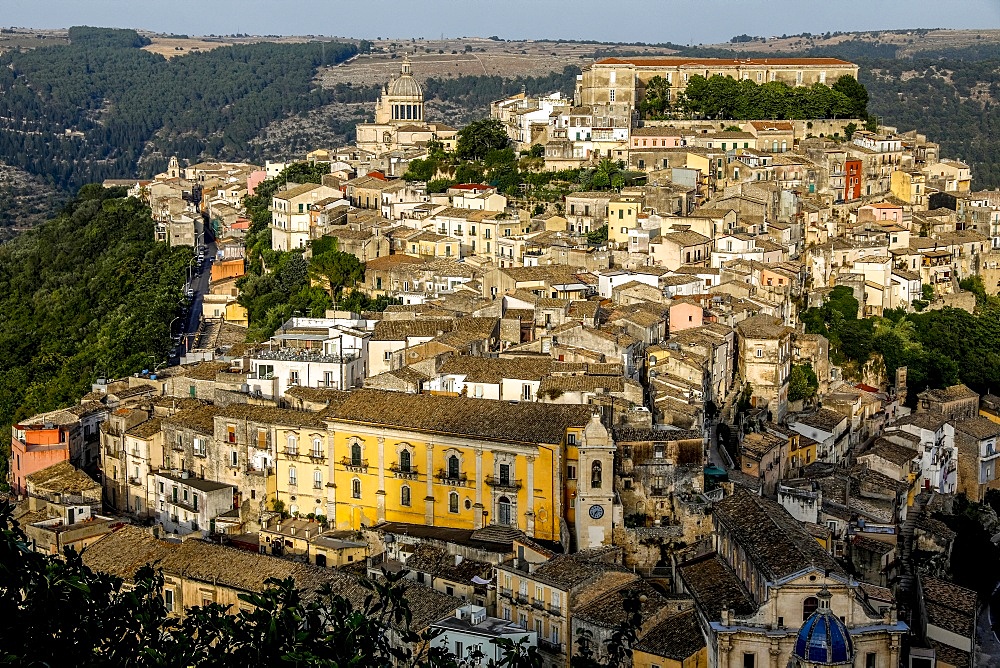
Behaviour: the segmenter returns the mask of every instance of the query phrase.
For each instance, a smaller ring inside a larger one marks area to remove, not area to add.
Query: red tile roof
[[[719,66],[757,66],[776,65],[780,66],[809,65],[853,65],[850,62],[835,58],[775,58],[757,59],[751,58],[741,59],[703,58],[675,57],[639,58],[606,58],[598,60],[595,64],[629,64],[640,67],[677,66],[704,66],[708,67]]]

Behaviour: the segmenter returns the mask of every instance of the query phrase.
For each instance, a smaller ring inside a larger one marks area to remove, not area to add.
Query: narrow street
[[[182,337],[182,345],[180,353],[190,349],[198,332],[202,313],[203,295],[208,292],[211,273],[211,268],[216,252],[216,246],[214,241],[210,241],[206,246],[205,257],[200,270],[197,266],[197,260],[189,266],[190,281],[186,283],[186,287],[190,287],[194,292],[187,315],[182,321],[182,329],[178,332]],[[195,254],[197,258],[197,248]]]

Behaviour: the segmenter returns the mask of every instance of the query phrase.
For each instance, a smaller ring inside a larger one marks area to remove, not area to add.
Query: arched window
[[[351,444],[351,464],[354,466],[362,466],[362,453],[361,446],[357,443]]]
[[[448,477],[454,479],[459,478],[460,472],[460,461],[457,455],[451,455],[448,459]]]
[[[813,596],[806,598],[803,602],[803,621],[805,621],[811,614],[817,610],[818,606],[818,601],[817,597]]]
[[[404,485],[401,490],[400,502],[402,506],[409,507],[411,504],[411,492],[409,486]]]
[[[312,446],[312,456],[316,458],[322,457],[322,443],[321,439],[317,437],[313,439]]]
[[[509,525],[513,524],[512,521],[511,504],[509,500],[506,496],[502,496],[498,499],[497,508],[497,522],[501,525]]]
[[[322,489],[322,472],[318,469],[314,471],[314,476],[313,489]]]
[[[293,435],[289,435],[287,439],[287,454],[293,455],[297,454],[297,438]]]
[[[359,499],[361,498],[361,480],[355,477],[352,481],[352,498]]]
[[[297,484],[297,474],[295,466],[289,468],[288,472],[289,480],[289,485],[294,486]]]
[[[400,451],[399,460],[399,467],[402,472],[409,472],[411,468],[411,456],[409,450],[404,449]]]
[[[456,492],[451,492],[449,495],[449,512],[454,513],[459,513],[459,494]]]
[[[599,460],[592,463],[591,486],[593,488],[602,488],[602,464]]]

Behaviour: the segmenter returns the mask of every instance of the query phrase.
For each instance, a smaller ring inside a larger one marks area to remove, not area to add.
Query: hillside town
[[[316,148],[299,160],[324,169],[319,184],[285,179],[290,162],[186,164],[182,155],[151,180],[108,181],[149,203],[160,242],[195,249],[188,286],[189,315],[178,325],[172,362],[125,378],[100,378],[78,404],[13,424],[9,481],[18,519],[36,551],[54,555],[75,547],[89,567],[129,580],[146,562],[164,570],[164,603],[172,615],[206,602],[237,605],[271,576],[365,600],[361,579],[405,570],[414,628],[431,630],[461,659],[476,649],[498,659],[489,640],[527,638],[550,668],[564,668],[582,654],[601,660],[633,597],[641,618],[629,659],[635,668],[846,666],[972,667],[1000,657],[976,592],[952,582],[948,566],[958,535],[938,517],[1000,488],[1000,397],[957,385],[913,389],[905,367],[852,363],[832,354],[830,338],[806,331],[806,312],[848,303],[850,320],[949,308],[974,311],[977,295],[960,285],[976,276],[993,296],[1000,286],[1000,191],[973,191],[970,166],[943,154],[929,137],[857,118],[725,121],[650,117],[639,110],[657,80],[678,97],[694,75],[808,88],[858,74],[857,65],[833,58],[740,59],[604,58],[584,67],[573,96],[521,94],[492,103],[491,114],[515,150],[544,172],[614,168],[605,186],[568,190],[553,202],[486,183],[451,183],[440,191],[403,175],[437,151],[455,151],[461,131],[425,117],[422,89],[405,57],[351,146]],[[356,291],[389,301],[382,311],[295,312],[265,341],[248,341],[251,320],[238,286],[250,268],[248,197],[278,180],[268,211],[269,252],[312,254],[315,243],[326,239],[364,265]]]

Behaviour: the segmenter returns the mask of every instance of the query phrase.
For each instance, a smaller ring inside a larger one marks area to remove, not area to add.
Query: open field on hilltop
[[[5,28],[0,33],[0,54],[13,49],[30,49],[58,44],[68,44],[68,30],[42,30],[16,29]]]
[[[894,45],[900,47],[897,56],[902,57],[912,56],[917,50],[961,48],[1000,42],[1000,29],[969,29],[965,30],[939,29],[923,30],[916,29],[912,30],[856,32],[831,35],[828,39],[816,34],[811,37],[792,36],[786,38],[766,36],[766,41],[727,42],[718,44],[702,45],[708,48],[723,48],[738,51],[767,52],[800,51],[804,49],[834,47],[843,42],[858,40],[874,43]]]
[[[567,65],[582,66],[591,60],[595,50],[603,49],[605,45],[569,42],[561,43],[542,41],[502,41],[479,38],[456,38],[443,40],[377,40],[373,42],[372,53],[361,55],[336,67],[325,68],[320,74],[321,83],[328,88],[343,83],[358,85],[381,85],[397,74],[403,54],[409,54],[413,65],[413,75],[420,81],[430,78],[447,78],[488,75],[509,78],[528,76],[542,76],[563,70]],[[662,53],[666,51],[649,47],[637,47],[638,51]]]

